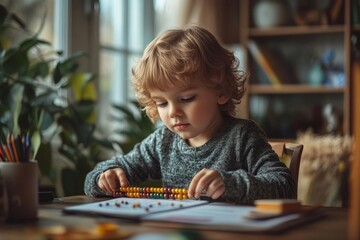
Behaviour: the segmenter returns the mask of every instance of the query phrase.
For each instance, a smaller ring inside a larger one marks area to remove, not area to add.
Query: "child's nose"
[[[171,104],[169,108],[169,117],[172,118],[176,117],[180,115],[181,115],[181,109],[175,104]]]

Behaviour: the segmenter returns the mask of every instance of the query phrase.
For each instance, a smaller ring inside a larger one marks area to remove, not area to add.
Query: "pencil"
[[[5,151],[8,161],[11,162],[13,161],[10,150],[8,145],[5,145]]]
[[[13,151],[14,158],[14,161],[19,162],[18,151],[15,144],[15,140],[12,134],[10,140],[12,142],[8,143],[12,145],[11,146]]]
[[[18,156],[19,162],[22,162],[23,160],[23,150],[22,146],[21,137],[22,136],[18,135],[15,141],[15,143],[17,147],[18,152]]]
[[[3,151],[2,145],[0,148],[0,160],[5,162],[6,160],[5,153]]]
[[[0,151],[2,152],[3,160],[6,161],[7,161],[7,159],[6,154],[1,141],[0,142]]]
[[[25,155],[24,161],[26,162],[29,161],[29,154],[30,142],[30,138],[29,134],[27,134],[25,140],[25,151],[24,155]]]

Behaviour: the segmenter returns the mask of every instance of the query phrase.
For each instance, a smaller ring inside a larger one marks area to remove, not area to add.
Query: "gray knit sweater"
[[[109,169],[119,167],[125,170],[128,179],[131,185],[136,186],[142,181],[149,178],[156,179],[161,179],[165,187],[187,188],[195,174],[204,168],[215,169],[222,175],[225,185],[225,191],[222,197],[223,201],[251,204],[255,199],[274,198],[294,198],[296,189],[295,183],[289,170],[279,159],[268,143],[264,133],[253,121],[228,117],[223,126],[207,143],[199,147],[189,147],[181,137],[162,126],[144,140],[136,145],[132,151],[125,155],[116,156],[109,160],[98,163],[96,167],[86,177],[84,190],[87,195],[94,197],[109,195],[98,187],[97,181],[100,174]]]

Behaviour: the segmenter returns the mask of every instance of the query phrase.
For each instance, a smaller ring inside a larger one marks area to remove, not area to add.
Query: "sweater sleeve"
[[[145,139],[142,142],[135,145],[132,151],[125,155],[116,156],[111,159],[98,163],[92,171],[88,173],[85,179],[84,188],[85,194],[89,196],[94,197],[110,196],[110,194],[100,189],[97,183],[99,178],[100,174],[110,169],[115,168],[121,168],[124,170],[131,185],[136,185],[140,182],[145,180],[149,178],[156,179],[161,178],[161,173],[158,159],[157,154],[158,156],[157,147],[156,149],[158,139],[161,139],[161,131],[156,131],[152,134],[151,134]]]
[[[295,198],[296,194],[296,185],[290,171],[285,164],[280,161],[278,156],[272,149],[267,140],[264,132],[253,122],[249,121],[247,125],[241,130],[238,148],[242,167],[233,171],[220,171],[225,184],[225,192],[223,197],[226,201],[246,203],[250,204],[257,199],[286,198]]]

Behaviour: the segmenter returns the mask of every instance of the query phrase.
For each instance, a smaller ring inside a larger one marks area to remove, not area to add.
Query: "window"
[[[131,88],[130,80],[131,76],[131,68],[136,60],[142,55],[144,49],[154,36],[153,11],[154,13],[153,1],[145,0],[100,0],[99,33],[100,46],[99,53],[99,87],[100,97],[99,106],[100,126],[108,126],[109,118],[109,114],[111,110],[111,103],[120,104],[125,103],[134,98],[134,94]]]
[[[14,13],[25,22],[30,36],[39,33],[39,37],[50,42],[55,50],[67,50],[67,36],[68,38],[67,29],[67,11],[68,1],[66,0],[61,1],[57,0],[14,0],[10,1],[6,0],[0,0],[0,4],[7,6],[8,10]],[[12,33],[12,38],[16,41],[23,39],[23,36],[19,36],[21,32],[14,30]]]

